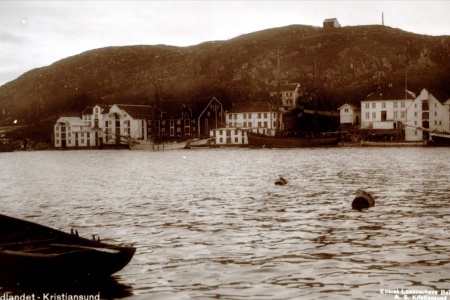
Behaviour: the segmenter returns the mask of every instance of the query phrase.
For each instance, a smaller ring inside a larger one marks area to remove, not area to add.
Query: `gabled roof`
[[[278,106],[276,105],[272,105],[268,103],[256,102],[258,103],[253,103],[238,105],[231,108],[228,112],[229,113],[250,113],[269,112],[273,112],[278,111]]]
[[[182,99],[178,99],[164,100],[162,104],[161,103],[162,108],[162,112],[166,114],[166,118],[173,119],[177,119],[181,118],[182,111],[187,109],[191,110],[194,116],[198,117],[203,111],[210,102],[214,100],[220,103],[215,97],[202,97],[204,98]]]
[[[450,94],[444,90],[440,89],[435,89],[423,88],[426,90],[431,94],[442,104],[450,100]]]
[[[376,101],[397,100],[414,100],[416,97],[414,93],[403,88],[397,87],[388,87],[384,88],[378,89],[370,94],[363,100],[361,101]]]
[[[150,105],[136,105],[120,104],[116,104],[117,107],[127,112],[132,118],[137,119],[142,119],[149,118],[155,115],[156,111],[154,107]]]
[[[293,91],[294,91],[301,85],[298,83],[290,83],[286,84],[281,84],[280,87],[280,92]],[[272,91],[272,93],[276,93],[278,91]],[[275,87],[275,89],[278,89],[278,87]]]
[[[325,23],[327,23],[337,21],[337,18],[328,18],[323,21]]]
[[[90,126],[84,122],[81,118],[77,117],[59,117],[56,123],[66,123],[66,122],[72,126]]]
[[[83,110],[82,115],[92,115],[93,113],[93,106],[89,106],[87,107]]]
[[[355,111],[359,111],[359,108],[356,107],[350,104],[347,103],[343,105],[338,108],[337,110],[341,110],[343,108],[347,106]]]

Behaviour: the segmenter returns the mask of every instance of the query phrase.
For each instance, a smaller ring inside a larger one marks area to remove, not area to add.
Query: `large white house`
[[[429,133],[434,131],[443,132],[449,129],[449,106],[444,104],[448,102],[448,101],[443,104],[437,99],[427,90],[423,89],[417,97],[417,98],[413,100],[412,104],[407,112],[407,119],[405,122],[405,141],[414,141],[429,140]]]
[[[297,101],[300,94],[300,84],[298,83],[291,83],[287,84],[283,84],[278,87],[279,91],[273,91],[269,94],[273,102],[285,107],[293,108],[297,107]]]
[[[74,148],[95,146],[97,138],[96,132],[92,131],[90,125],[78,117],[60,117],[57,121],[54,126],[54,146],[57,148],[74,147]]]
[[[60,117],[54,126],[54,144],[55,148],[84,148],[106,146],[119,146],[128,144],[129,139],[147,139],[147,120],[154,108],[147,105],[125,105],[115,104],[110,106],[97,105],[92,107],[87,107],[82,113],[82,118],[76,117]]]
[[[430,139],[430,132],[450,132],[450,99],[445,99],[445,95],[439,100],[428,90],[424,89],[417,95],[403,88],[394,88],[390,84],[387,88],[377,90],[361,101],[361,129],[379,130],[404,130],[404,134],[405,141],[421,141]],[[339,108],[341,120],[341,124],[354,122],[355,112],[349,104],[345,104]]]
[[[391,85],[384,89],[379,89],[367,96],[367,98],[361,101],[361,129],[395,129],[399,128],[400,123],[405,123],[407,119],[407,110],[410,108],[415,97],[414,93],[408,91],[403,88],[394,88]]]
[[[210,131],[210,136],[213,138],[216,145],[226,145],[231,146],[243,145],[248,143],[247,138],[246,131],[250,131],[273,136],[276,132],[277,128],[281,130],[283,125],[282,114],[279,106],[275,106],[267,103],[255,103],[236,107],[225,113],[226,127],[218,128]]]

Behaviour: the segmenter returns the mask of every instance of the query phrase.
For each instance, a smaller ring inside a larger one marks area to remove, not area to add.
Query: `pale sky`
[[[301,1],[226,1],[164,1],[160,0],[124,1],[14,1],[0,0],[0,86],[14,79],[32,69],[49,65],[61,59],[94,49],[110,46],[141,45],[153,45],[162,44],[178,46],[194,45],[207,41],[231,39],[239,35],[272,28],[297,24],[321,27],[325,18],[337,18],[342,26],[347,26],[381,24],[383,12],[385,25],[420,34],[435,35],[450,35],[450,1]]]

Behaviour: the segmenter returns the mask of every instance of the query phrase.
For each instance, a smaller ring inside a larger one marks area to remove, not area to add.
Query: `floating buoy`
[[[357,210],[360,211],[367,208],[372,207],[375,205],[375,201],[371,194],[365,191],[357,191],[356,195],[352,203],[352,208]]]
[[[284,179],[281,175],[277,181],[275,181],[275,185],[283,185],[287,184],[287,180],[285,179]]]

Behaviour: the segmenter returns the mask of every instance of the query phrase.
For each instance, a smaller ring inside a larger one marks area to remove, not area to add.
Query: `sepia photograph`
[[[1,1],[0,6],[0,269],[0,300],[88,300],[193,299],[264,300],[301,299],[450,300],[450,197],[450,1],[237,0],[211,1],[169,0]]]

